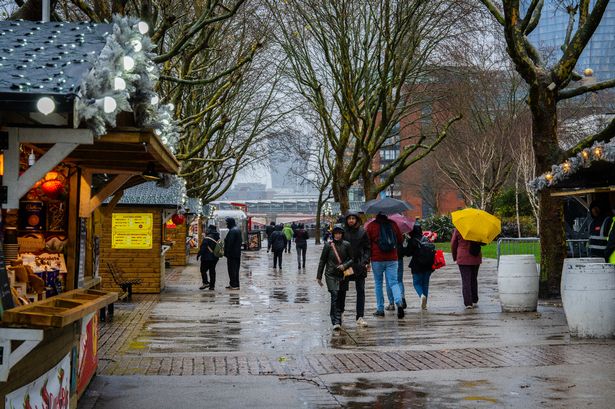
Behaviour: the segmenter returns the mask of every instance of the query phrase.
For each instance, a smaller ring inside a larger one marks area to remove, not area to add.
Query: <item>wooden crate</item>
[[[61,328],[88,315],[117,300],[117,293],[97,290],[77,289],[31,304],[18,307],[4,311],[2,319],[2,324],[21,324],[36,327],[52,327]]]

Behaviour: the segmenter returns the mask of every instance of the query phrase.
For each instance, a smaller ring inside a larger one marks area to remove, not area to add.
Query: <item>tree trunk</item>
[[[319,192],[317,204],[316,220],[315,239],[315,244],[317,245],[321,244],[321,218],[322,208],[324,203],[323,198],[323,192],[321,189]]]
[[[343,214],[347,213],[349,209],[349,185],[345,176],[344,164],[343,161],[337,161],[335,165],[333,170],[332,187],[333,192],[334,200],[339,203],[340,207],[340,212]]]
[[[375,191],[375,185],[372,176],[368,174],[363,176],[363,187],[365,199],[366,202],[370,200],[376,199],[378,196],[378,192]]]
[[[540,236],[541,248],[541,288],[540,292],[542,297],[558,295],[560,291],[560,283],[563,260],[566,256],[565,235],[563,224],[563,207],[560,199],[550,196],[550,190],[546,189],[541,192],[539,201],[540,205],[539,221],[541,228]],[[561,151],[558,144],[557,133],[557,114],[555,93],[548,90],[549,78],[543,78],[540,84],[531,87],[529,102],[532,113],[532,137],[536,170],[537,175],[548,171],[552,164],[560,163],[561,157]]]

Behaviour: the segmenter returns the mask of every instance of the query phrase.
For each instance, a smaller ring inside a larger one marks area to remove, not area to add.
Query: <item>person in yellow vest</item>
[[[615,228],[613,228],[614,223],[613,222],[609,231],[608,238],[604,254],[605,259],[608,263],[615,264]]]
[[[590,226],[588,246],[590,257],[604,257],[608,259],[607,255],[605,253],[608,236],[610,231],[613,219],[607,201],[594,200],[589,207],[592,219]]]

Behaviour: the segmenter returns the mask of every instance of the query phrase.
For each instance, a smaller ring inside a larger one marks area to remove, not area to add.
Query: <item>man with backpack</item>
[[[398,268],[398,262],[397,245],[402,242],[403,238],[398,226],[394,222],[390,221],[386,215],[379,213],[373,222],[369,223],[366,228],[367,234],[371,244],[371,259],[374,278],[375,289],[377,306],[376,311],[373,315],[377,317],[384,317],[384,311],[383,276],[384,276],[392,291],[395,304],[397,307],[397,314],[398,318],[404,318],[404,309],[401,291],[397,276]]]
[[[202,278],[202,285],[199,289],[203,290],[208,287],[210,290],[214,290],[216,278],[216,264],[218,263],[220,255],[218,254],[218,250],[221,246],[219,242],[220,236],[215,225],[209,225],[206,231],[206,235],[202,242],[196,258],[201,260],[200,266],[200,270]],[[209,280],[208,277],[208,271],[209,273]]]
[[[280,270],[282,269],[282,254],[285,250],[287,245],[287,241],[286,237],[283,232],[283,225],[279,223],[275,228],[274,232],[272,233],[269,241],[268,242],[268,252],[273,250],[274,258],[274,270],[278,265]]]

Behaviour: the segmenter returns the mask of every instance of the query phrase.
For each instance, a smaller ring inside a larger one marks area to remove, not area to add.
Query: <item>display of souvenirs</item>
[[[23,231],[42,231],[45,227],[45,214],[44,203],[41,201],[21,201],[19,211],[19,229]]]
[[[66,236],[61,234],[52,234],[47,236],[45,244],[45,250],[54,253],[58,253],[63,252],[64,248],[68,241]]]
[[[43,233],[30,233],[21,236],[17,238],[20,253],[21,252],[36,252],[41,251],[45,249],[45,239]]]
[[[30,265],[35,273],[55,270],[61,273],[67,273],[67,270],[65,262],[64,255],[60,253],[41,253],[37,254],[27,253],[21,253],[22,260],[24,265]]]
[[[48,201],[47,204],[47,214],[46,212],[47,220],[47,231],[52,232],[62,232],[66,231],[66,204],[62,201]]]

